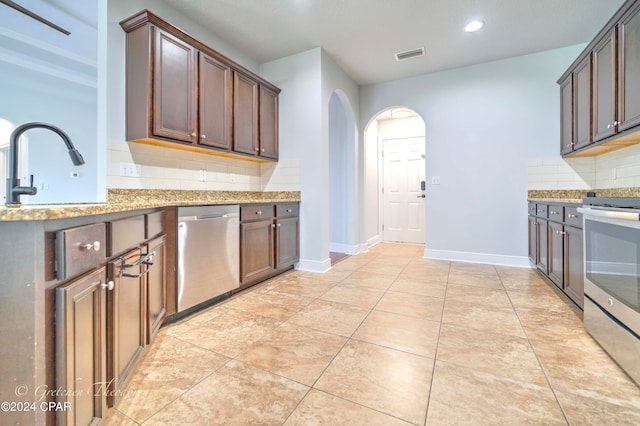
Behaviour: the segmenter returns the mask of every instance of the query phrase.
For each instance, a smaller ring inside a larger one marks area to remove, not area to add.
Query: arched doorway
[[[421,244],[425,243],[425,193],[426,188],[425,175],[425,123],[418,113],[408,108],[397,106],[381,111],[369,123],[365,131],[364,180],[365,205],[363,209],[365,213],[365,234],[368,245],[383,241]]]
[[[347,97],[344,93],[338,90],[332,93],[329,102],[329,124],[328,128],[329,150],[329,247],[333,257],[338,253],[350,255],[359,253],[359,246],[357,242],[357,172],[358,168],[357,153],[357,134],[353,112]]]

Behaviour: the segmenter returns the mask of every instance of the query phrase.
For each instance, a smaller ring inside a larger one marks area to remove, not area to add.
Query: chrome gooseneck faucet
[[[68,149],[69,154],[74,165],[78,166],[84,164],[84,160],[80,152],[76,150],[68,135],[60,129],[50,124],[38,122],[34,122],[24,124],[16,128],[12,133],[10,137],[8,175],[6,185],[6,200],[5,205],[8,207],[18,207],[21,205],[20,200],[20,195],[35,195],[37,192],[37,188],[33,186],[33,175],[31,175],[30,186],[20,186],[20,180],[18,177],[18,152],[17,145],[20,137],[25,131],[35,128],[42,128],[50,130],[56,133],[62,138]]]

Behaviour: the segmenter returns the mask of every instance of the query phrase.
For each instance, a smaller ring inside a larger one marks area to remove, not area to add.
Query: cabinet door
[[[277,269],[288,267],[292,265],[299,260],[299,221],[298,217],[290,217],[286,218],[281,218],[276,220],[276,237],[275,242],[276,264]]]
[[[564,234],[563,225],[555,222],[549,222],[548,225],[549,234],[548,263],[548,277],[561,289],[563,288],[564,274]]]
[[[560,87],[561,121],[561,154],[566,154],[572,152],[574,144],[573,105],[573,74],[570,74]]]
[[[583,62],[579,64],[574,73],[574,140],[575,142],[574,149],[578,149],[589,145],[592,141],[591,106],[591,56],[589,55]]]
[[[241,223],[240,228],[241,269],[240,274],[242,284],[269,274],[274,270],[273,233],[274,224],[272,220],[263,220],[247,223]]]
[[[538,264],[538,254],[537,228],[538,224],[534,216],[528,216],[528,254],[530,261],[534,264]]]
[[[253,155],[258,155],[258,83],[249,77],[237,71],[234,71],[234,138],[233,151]]]
[[[232,121],[232,72],[229,66],[201,52],[200,51],[199,59],[199,144],[229,150],[231,147]]]
[[[615,28],[611,33],[600,42],[594,49],[592,54],[593,64],[593,138],[594,142],[602,140],[615,134],[616,128],[617,111],[616,70],[616,33]]]
[[[167,310],[166,287],[166,264],[165,237],[163,236],[148,243],[147,248],[147,252],[150,256],[148,262],[152,263],[146,276],[147,315],[146,328],[147,343],[151,343],[156,333],[162,324],[166,316]]]
[[[155,28],[155,52],[153,90],[153,133],[157,136],[193,143],[197,141],[197,119],[196,68],[197,52],[195,48],[175,37],[157,28]]]
[[[565,226],[565,251],[564,255],[565,259],[565,286],[564,291],[579,307],[583,308],[584,302],[584,274],[583,251],[583,234],[581,229],[569,226]]]
[[[68,391],[57,396],[56,402],[70,404],[70,410],[57,412],[57,424],[84,425],[98,422],[106,416],[107,411],[105,386],[106,380],[106,278],[105,267],[94,271],[56,289],[56,388]]]
[[[548,272],[548,221],[545,219],[537,218],[538,225],[537,228],[538,254],[538,258],[537,267],[546,275]]]
[[[640,124],[640,12],[640,4],[638,4],[623,18],[619,24],[619,49],[618,74],[619,90],[619,120],[618,130],[621,131],[635,126]]]
[[[278,94],[275,92],[263,86],[260,86],[260,144],[260,156],[273,159],[278,159]]]
[[[108,263],[108,275],[114,283],[114,289],[109,292],[108,303],[108,342],[107,375],[110,387],[107,403],[110,407],[118,402],[120,395],[118,390],[126,387],[126,382],[136,362],[142,354],[145,344],[145,331],[144,327],[145,315],[145,298],[142,267],[141,260],[142,250],[136,249]]]

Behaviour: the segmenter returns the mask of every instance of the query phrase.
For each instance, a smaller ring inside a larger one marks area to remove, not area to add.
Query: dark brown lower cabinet
[[[131,372],[134,366],[142,354],[146,343],[145,334],[145,327],[146,303],[144,282],[143,278],[147,265],[142,262],[142,249],[135,249],[108,263],[108,277],[114,282],[113,290],[109,292],[107,304],[108,308],[107,317],[108,322],[107,349],[107,379],[109,383],[109,392],[107,396],[107,403],[109,407],[117,404]]]
[[[528,256],[532,264],[538,264],[538,257],[539,253],[538,248],[538,244],[537,231],[538,223],[535,216],[528,216]]]
[[[570,226],[565,226],[565,245],[564,256],[565,262],[564,289],[565,293],[581,308],[583,308],[584,296],[584,274],[583,251],[583,234],[581,229]]]
[[[167,313],[166,280],[165,260],[166,256],[166,238],[163,236],[149,242],[146,246],[146,252],[149,256],[150,267],[146,275],[146,286],[147,304],[146,308],[147,314],[146,329],[146,339],[147,343],[151,343],[157,332],[165,319]]]
[[[274,269],[273,240],[273,232],[274,226],[273,219],[269,219],[240,224],[240,232],[241,267],[240,276],[241,283],[247,283],[269,275]]]
[[[536,233],[538,244],[538,252],[537,267],[546,275],[548,272],[548,222],[546,219],[536,218],[538,224]]]
[[[549,222],[548,225],[549,240],[548,255],[548,278],[561,289],[563,289],[564,275],[564,265],[565,261],[564,256],[564,240],[565,234],[564,227],[561,223]]]
[[[288,217],[286,218],[281,218],[276,220],[275,251],[276,256],[275,265],[276,269],[284,268],[292,265],[299,260],[299,217]]]
[[[57,424],[66,425],[84,425],[98,423],[106,417],[107,409],[105,386],[106,382],[106,293],[109,285],[106,281],[106,273],[104,267],[76,279],[56,289],[56,387],[65,391],[57,395],[57,401],[70,409],[57,412]]]

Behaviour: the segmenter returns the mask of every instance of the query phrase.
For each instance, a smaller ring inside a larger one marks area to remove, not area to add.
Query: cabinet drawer
[[[556,205],[549,205],[548,208],[548,218],[551,220],[558,222],[562,222],[564,219],[564,206]]]
[[[536,212],[536,216],[546,218],[549,216],[547,214],[548,210],[548,205],[544,204],[537,204]]]
[[[261,204],[259,205],[248,205],[240,207],[241,213],[241,221],[247,221],[274,218],[274,204]]]
[[[536,214],[536,205],[535,203],[529,202],[528,205],[528,214],[532,216],[535,216]]]
[[[140,244],[145,238],[145,215],[140,215],[132,217],[108,222],[108,245],[107,256],[111,257],[121,253]]]
[[[104,262],[106,255],[106,227],[104,223],[99,223],[63,230],[56,232],[56,242],[57,278],[61,280],[86,272],[98,266]]]
[[[158,211],[160,212],[151,213],[146,215],[146,238],[148,239],[158,235],[164,232],[164,211]]]
[[[565,222],[566,224],[580,228],[582,228],[582,214],[577,211],[577,207],[570,207],[566,206],[565,209]]]
[[[299,215],[299,205],[296,203],[288,203],[284,204],[276,204],[276,217],[293,217]]]

